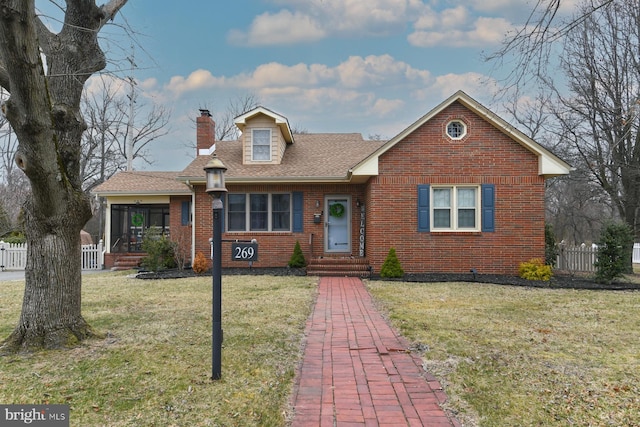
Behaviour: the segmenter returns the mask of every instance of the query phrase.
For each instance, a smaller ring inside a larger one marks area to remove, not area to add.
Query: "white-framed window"
[[[232,232],[255,231],[257,232],[262,231],[266,232],[271,231],[291,231],[291,202],[292,198],[290,193],[254,193],[250,194],[234,193],[227,194],[227,210],[227,231]]]
[[[271,161],[271,129],[252,129],[252,160],[257,161]]]
[[[456,140],[460,140],[466,136],[467,132],[467,127],[465,123],[460,120],[452,120],[447,124],[446,128],[446,132],[449,138]]]
[[[480,190],[479,186],[432,186],[431,193],[431,227],[432,231],[478,231],[480,227]]]

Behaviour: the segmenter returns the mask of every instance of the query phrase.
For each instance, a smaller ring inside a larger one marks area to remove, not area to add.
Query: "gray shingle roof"
[[[177,180],[177,178],[180,172],[131,171],[124,171],[116,174],[105,182],[93,189],[92,193],[102,195],[108,195],[115,194],[119,195],[138,194],[190,194],[191,190],[186,184]]]
[[[278,165],[242,165],[242,141],[217,141],[216,146],[216,153],[228,169],[225,174],[227,182],[272,182],[337,181],[346,179],[350,169],[383,145],[385,141],[367,141],[358,133],[325,133],[323,134],[295,134],[295,143],[287,146],[282,163]],[[210,155],[200,155],[182,171],[174,172],[156,172],[142,171],[120,172],[93,190],[94,194],[103,195],[166,194],[190,194],[190,189],[185,182],[200,183],[205,181],[204,167],[210,159]]]

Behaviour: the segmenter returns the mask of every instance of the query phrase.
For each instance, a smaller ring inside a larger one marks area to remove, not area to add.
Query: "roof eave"
[[[294,184],[305,183],[350,183],[350,176],[344,176],[306,177],[302,176],[298,177],[297,176],[291,177],[279,177],[262,177],[258,178],[254,177],[236,178],[226,178],[226,184],[277,184],[290,183]]]
[[[189,190],[171,191],[128,191],[124,192],[122,191],[115,190],[111,191],[107,191],[91,192],[92,195],[100,197],[121,196],[125,197],[136,196],[179,196],[190,195],[193,193]]]

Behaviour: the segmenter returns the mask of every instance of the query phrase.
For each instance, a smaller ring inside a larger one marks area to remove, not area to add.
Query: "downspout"
[[[190,209],[189,216],[190,214],[191,234],[191,262],[192,266],[195,258],[195,226],[194,222],[195,214],[194,216],[196,198],[195,195],[195,190],[188,179],[185,183],[191,190],[191,198]]]

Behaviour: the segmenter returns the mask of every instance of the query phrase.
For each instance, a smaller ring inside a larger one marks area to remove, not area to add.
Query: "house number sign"
[[[258,243],[242,243],[238,242],[232,244],[232,261],[258,261]]]

